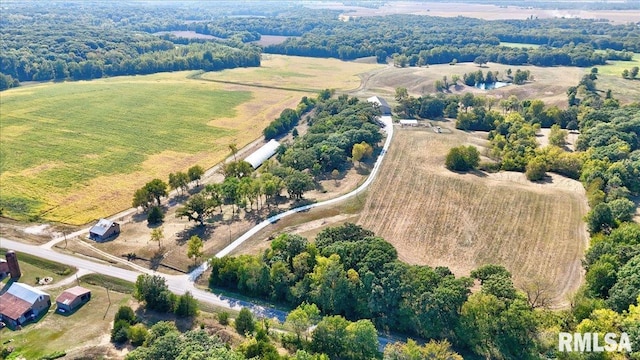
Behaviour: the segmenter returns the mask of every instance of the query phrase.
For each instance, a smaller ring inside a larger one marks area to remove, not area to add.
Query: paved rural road
[[[53,261],[73,266],[86,271],[110,276],[134,283],[139,275],[143,273],[159,275],[164,277],[170,290],[177,294],[183,294],[188,291],[198,300],[217,306],[235,310],[239,310],[243,307],[249,308],[257,315],[269,318],[275,318],[282,322],[285,320],[287,313],[276,309],[263,307],[249,302],[234,299],[221,296],[196,288],[186,275],[168,275],[150,270],[140,271],[128,270],[98,262],[60,253],[48,248],[26,244],[4,238],[0,238],[0,247],[26,253]]]

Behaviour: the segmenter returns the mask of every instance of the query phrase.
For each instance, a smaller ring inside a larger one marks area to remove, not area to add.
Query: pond
[[[488,90],[497,89],[506,86],[507,86],[511,83],[502,82],[498,81],[499,82],[489,83],[476,83],[475,87],[484,90]]]

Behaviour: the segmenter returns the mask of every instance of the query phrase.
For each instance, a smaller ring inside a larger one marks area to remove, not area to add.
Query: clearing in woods
[[[486,143],[485,134],[475,134],[454,130],[449,134],[438,134],[429,129],[399,129],[378,177],[369,190],[367,199],[357,223],[389,241],[397,248],[400,259],[409,263],[448,267],[457,275],[468,275],[471,270],[488,263],[502,264],[512,272],[516,285],[524,285],[528,280],[537,279],[550,286],[555,306],[565,305],[569,295],[578,288],[582,278],[581,259],[588,242],[588,235],[582,220],[587,211],[584,190],[579,182],[555,175],[546,183],[530,183],[521,173],[503,172],[492,174],[477,173],[461,174],[448,171],[443,165],[448,148],[464,144],[473,144],[481,148]],[[452,124],[439,123],[438,126],[453,128]]]

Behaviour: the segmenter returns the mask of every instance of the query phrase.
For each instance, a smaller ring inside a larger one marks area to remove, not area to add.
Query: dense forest
[[[603,64],[608,60],[626,60],[640,50],[640,29],[633,24],[617,25],[601,21],[572,19],[485,20],[466,18],[443,18],[426,16],[398,15],[379,17],[365,17],[346,22],[338,20],[339,11],[311,9],[288,2],[263,4],[251,2],[242,10],[230,2],[200,3],[187,2],[154,4],[134,2],[93,3],[79,2],[53,3],[6,2],[0,22],[0,90],[16,86],[25,81],[74,80],[181,70],[211,70],[260,65],[260,52],[319,57],[333,57],[346,60],[375,55],[381,63],[391,56],[405,56],[410,66],[453,62],[467,62],[483,56],[488,61],[517,65],[526,64],[545,66],[589,66]],[[263,35],[280,35],[289,37],[285,42],[261,47],[252,43]],[[517,42],[543,46],[535,48],[516,48],[500,46],[501,42]],[[190,31],[210,37],[185,38],[166,32]]]

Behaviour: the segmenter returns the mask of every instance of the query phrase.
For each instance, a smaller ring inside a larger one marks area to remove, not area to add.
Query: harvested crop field
[[[588,236],[582,218],[587,212],[584,190],[579,182],[554,175],[548,183],[529,183],[521,173],[504,172],[493,174],[478,173],[462,174],[450,172],[444,168],[444,159],[449,148],[463,144],[484,145],[483,134],[470,134],[453,129],[451,134],[440,134],[423,129],[397,129],[394,140],[378,177],[371,187],[358,223],[395,245],[401,260],[414,264],[427,264],[433,266],[447,266],[458,275],[468,275],[471,270],[487,263],[501,263],[514,274],[516,284],[521,286],[533,279],[540,280],[552,289],[555,306],[565,305],[569,295],[579,286],[583,277],[581,259],[588,242]],[[437,124],[444,127],[448,124]]]

